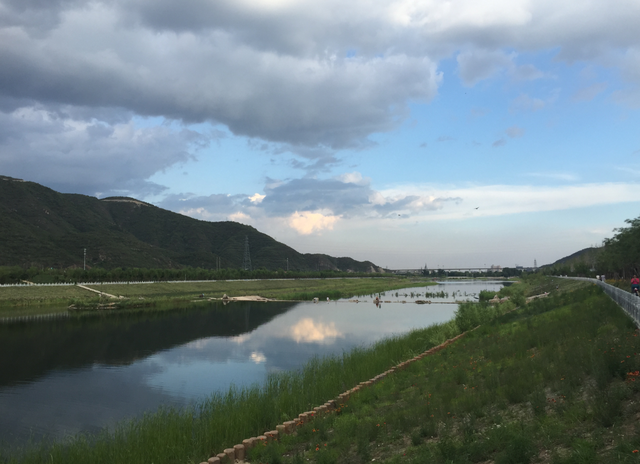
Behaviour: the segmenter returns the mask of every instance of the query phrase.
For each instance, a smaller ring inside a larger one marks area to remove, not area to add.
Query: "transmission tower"
[[[243,264],[242,268],[246,271],[250,271],[252,270],[249,246],[248,236],[245,236],[245,247]]]

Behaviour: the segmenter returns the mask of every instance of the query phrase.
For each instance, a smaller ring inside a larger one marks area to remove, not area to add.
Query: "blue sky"
[[[357,0],[345,5],[334,0],[189,0],[179,5],[169,0],[38,2],[0,0],[0,173],[38,182],[57,190],[98,196],[129,195],[205,221],[232,220],[249,224],[300,251],[351,257],[394,268],[434,267],[547,264],[587,246],[598,245],[628,218],[639,216],[640,179],[640,2],[616,0],[611,3],[494,0],[480,3],[468,1]]]

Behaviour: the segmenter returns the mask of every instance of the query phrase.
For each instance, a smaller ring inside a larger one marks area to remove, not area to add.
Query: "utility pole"
[[[83,265],[83,270],[86,270],[86,248],[84,248]]]
[[[252,269],[250,256],[248,236],[245,236],[245,247],[243,264],[242,268],[246,271],[251,271]]]
[[[288,257],[287,259],[286,257],[286,269],[288,273],[289,270]]]

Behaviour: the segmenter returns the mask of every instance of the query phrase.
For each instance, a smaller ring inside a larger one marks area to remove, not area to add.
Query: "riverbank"
[[[590,316],[587,330],[616,338],[626,329],[617,307],[604,307],[606,314],[599,314],[609,299],[583,290],[590,287],[582,283],[577,292],[567,292],[565,286],[576,282],[553,279],[547,282],[533,279],[523,284],[533,289],[543,285],[554,289],[548,298],[536,300],[521,311],[505,316],[482,329],[484,345],[477,344],[475,332],[441,353],[436,361],[420,360],[405,371],[392,376],[351,398],[340,414],[352,414],[349,424],[367,424],[366,429],[379,418],[388,419],[378,423],[396,424],[403,418],[430,419],[422,416],[425,405],[417,402],[427,396],[425,392],[438,393],[437,433],[424,441],[436,446],[449,432],[455,446],[459,446],[457,434],[464,423],[450,422],[451,428],[441,429],[446,408],[459,420],[467,414],[463,385],[475,390],[482,380],[481,399],[473,420],[479,423],[499,412],[505,425],[514,418],[500,411],[525,408],[526,404],[513,403],[520,388],[525,403],[532,398],[528,385],[532,380],[529,375],[520,379],[524,366],[515,363],[531,360],[531,352],[548,363],[555,350],[547,344],[549,334],[558,337],[557,343],[570,346],[572,350],[560,349],[562,361],[553,373],[563,369],[572,385],[581,378],[573,376],[572,366],[580,357],[570,358],[581,351],[595,357],[598,351],[585,350],[584,333],[564,320],[573,316],[569,310]],[[405,336],[382,341],[367,349],[357,349],[338,357],[312,361],[300,371],[272,375],[263,386],[230,390],[227,394],[216,395],[186,411],[167,408],[122,425],[97,437],[74,437],[68,444],[39,445],[20,457],[7,458],[10,463],[61,462],[191,462],[198,463],[249,437],[259,435],[290,419],[385,371],[400,361],[411,358],[459,334],[458,320],[412,332]],[[404,450],[424,432],[412,426],[407,429],[386,428],[379,441],[369,440],[366,448],[357,442],[359,425],[347,441],[336,434],[344,426],[330,422],[341,416],[316,424],[326,435],[327,449],[340,450],[343,445],[346,455],[356,453],[352,460],[331,460],[331,453],[314,455],[318,437],[311,427],[294,438],[288,437],[279,444],[288,446],[277,459],[269,460],[262,457],[257,462],[299,462],[302,457],[313,462],[361,462],[359,452],[375,457],[378,448]],[[480,317],[492,318],[514,307],[511,302],[499,307],[478,307]],[[434,382],[422,385],[420,395],[406,397],[408,383],[424,382]],[[375,404],[364,401],[361,409],[356,405],[360,394],[375,398]],[[593,305],[598,311],[582,311],[588,298],[597,298]],[[387,414],[400,410],[394,422]],[[417,378],[402,378],[407,373],[417,373]],[[556,378],[548,388],[556,388],[559,382]],[[473,376],[479,373],[484,376],[476,382]],[[601,321],[608,328],[604,331],[599,330]],[[546,326],[537,317],[548,318]],[[601,339],[603,344],[611,343],[611,339]],[[424,367],[423,362],[436,363]],[[578,338],[565,335],[575,333]],[[525,333],[524,343],[519,339]]]
[[[285,300],[310,300],[314,298],[329,299],[347,298],[358,295],[369,295],[402,288],[435,285],[433,281],[425,278],[389,277],[365,278],[311,279],[228,281],[129,283],[103,285],[97,284],[85,284],[88,289],[77,286],[44,286],[0,287],[0,317],[31,316],[64,312],[71,303],[81,307],[92,307],[116,301],[124,308],[144,302],[146,306],[161,306],[167,303],[181,303],[201,298],[222,298],[225,294],[230,297],[240,297],[256,295],[266,299]]]
[[[457,463],[480,462],[511,463],[640,463],[640,336],[631,320],[598,287],[580,284],[570,291],[560,282],[550,280],[556,291],[548,298],[534,300],[524,307],[484,324],[444,350],[418,360],[372,385],[351,394],[335,412],[319,415],[297,429],[295,435],[285,435],[277,442],[250,450],[248,461],[268,463],[411,463]]]
[[[190,456],[195,443],[190,441],[183,448],[181,444],[188,423],[188,436],[199,437],[212,445],[208,449],[215,449],[226,444],[223,440],[228,432],[247,427],[246,433],[254,433],[265,424],[272,424],[276,421],[284,420],[283,415],[292,418],[312,405],[338,394],[344,390],[378,374],[399,361],[407,358],[438,344],[456,334],[458,330],[454,323],[449,322],[429,329],[416,331],[413,335],[387,339],[376,345],[374,341],[363,344],[350,343],[348,348],[341,350],[332,350],[335,354],[323,360],[317,358],[306,365],[300,362],[295,369],[277,369],[283,373],[270,376],[268,383],[250,388],[251,383],[242,383],[248,387],[233,388],[231,394],[227,385],[224,389],[217,389],[212,384],[219,380],[210,377],[207,382],[212,386],[203,392],[221,391],[209,404],[213,415],[195,419],[201,409],[199,405],[190,410],[174,409],[168,418],[163,416],[155,422],[150,417],[155,414],[147,414],[136,421],[134,425],[125,424],[117,428],[122,432],[111,432],[124,438],[114,445],[117,449],[109,451],[109,456],[134,455],[139,452],[140,462],[148,462],[144,449],[156,447],[155,442],[146,442],[146,435],[165,437],[164,442],[184,453],[181,457],[165,461],[154,453],[148,460],[156,462],[186,462],[184,456]],[[386,317],[383,330],[389,333],[404,333],[412,327],[423,327],[431,323],[417,322],[402,325],[407,327],[400,332],[387,327],[400,327],[402,317],[415,313],[414,321],[421,321],[430,319],[429,313],[438,312],[438,308],[429,308],[411,304],[412,308],[397,306],[391,310],[386,308]],[[144,339],[148,336],[136,330],[137,326],[128,323],[129,317],[117,316],[106,318],[99,317],[78,319],[75,323],[80,336],[90,327],[86,322],[90,320],[102,319],[110,326],[121,320],[125,323],[121,335],[114,331],[110,338],[107,333],[106,340],[117,337],[131,340]],[[345,311],[352,316],[376,319],[375,313],[385,311],[370,305],[350,305],[354,310]],[[328,315],[332,311],[344,312],[339,304],[325,304],[317,305],[303,305],[309,310],[308,314],[321,314]],[[296,358],[300,351],[307,350],[306,343],[296,343],[297,337],[291,342],[281,341],[277,344],[290,353],[289,357]],[[44,457],[53,454],[56,461],[70,462],[65,453],[65,446],[62,444],[53,450],[43,445],[41,449]],[[257,349],[258,354],[264,353],[274,366],[286,366],[290,362],[278,363],[273,350],[264,351],[257,344],[248,348],[246,359],[252,359],[248,355]],[[278,302],[269,304],[254,304],[251,310],[252,316],[259,316],[261,311],[265,311],[273,305],[284,305]],[[238,315],[238,320],[244,328],[245,311],[237,311],[217,305],[219,311]],[[161,319],[162,314],[140,313],[140,321],[146,321],[148,317]],[[168,333],[159,325],[157,330],[151,332],[164,339]],[[197,384],[209,377],[207,373],[203,373],[202,377],[188,380],[193,384]],[[106,404],[98,400],[96,415],[106,410]],[[444,322],[453,316],[454,308],[447,308],[448,318],[433,318]],[[40,324],[40,335],[47,336],[48,324]],[[203,317],[198,327],[215,327],[206,321],[211,321]],[[350,338],[360,339],[358,330],[350,331]],[[102,462],[102,458],[97,455],[93,457],[87,456],[88,460]],[[322,346],[316,344],[315,352],[328,352]],[[346,326],[336,323],[336,329],[345,333]],[[138,462],[134,459],[120,459],[112,462]],[[326,327],[334,328],[329,323],[330,319],[317,319],[325,323]],[[133,346],[133,352],[141,352],[146,345],[141,345],[137,348]],[[290,322],[308,320],[303,316],[293,318]],[[123,395],[129,391],[122,385],[119,389]],[[111,444],[103,442],[100,447],[111,448]],[[128,358],[120,356],[116,359],[125,363]],[[246,303],[239,302],[231,304],[246,307]],[[262,365],[250,361],[248,367]],[[27,345],[37,351],[38,349],[32,342]],[[233,434],[242,440],[244,433]],[[60,345],[70,346],[62,338]],[[192,344],[191,349],[199,349],[199,345]],[[158,427],[154,430],[144,430],[147,425],[152,428]],[[68,339],[72,341],[75,337],[72,332]],[[55,350],[51,353],[45,350],[48,355],[55,356]],[[210,434],[206,432],[209,426],[213,427]],[[375,324],[367,323],[375,331]],[[159,447],[158,451],[163,452],[164,445]],[[199,313],[195,304],[193,312]],[[91,414],[91,408],[87,408],[86,413]],[[284,327],[292,326],[285,321]],[[203,309],[202,314],[211,312]],[[70,358],[78,357],[69,353]],[[72,388],[70,395],[77,390]],[[94,437],[87,438],[91,443]],[[260,384],[264,377],[260,375]],[[54,403],[46,407],[55,407]],[[132,418],[133,412],[127,416]],[[90,333],[89,339],[94,340]],[[199,430],[204,425],[205,430]],[[164,406],[162,411],[168,410]],[[257,330],[255,335],[260,336]],[[99,341],[95,344],[101,346]],[[374,343],[373,347],[368,343]],[[197,398],[203,398],[202,394]]]

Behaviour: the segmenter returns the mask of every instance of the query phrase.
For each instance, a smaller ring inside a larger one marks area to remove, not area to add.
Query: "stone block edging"
[[[299,414],[297,418],[293,420],[285,422],[276,426],[275,430],[265,432],[264,434],[257,437],[253,437],[243,440],[242,444],[235,445],[233,448],[226,449],[222,452],[200,464],[226,464],[243,463],[248,451],[255,446],[261,443],[265,443],[275,440],[284,435],[295,433],[296,428],[312,420],[316,415],[320,416],[333,412],[341,401],[347,401],[351,394],[358,392],[359,390],[370,386],[383,379],[397,370],[403,370],[412,363],[442,350],[466,335],[467,331],[460,334],[426,351],[396,365],[367,381],[360,382],[358,385],[337,396],[336,399],[330,400],[323,405],[318,406],[309,411]]]

